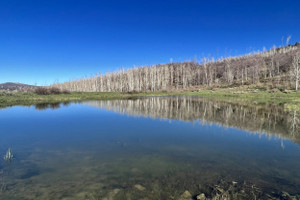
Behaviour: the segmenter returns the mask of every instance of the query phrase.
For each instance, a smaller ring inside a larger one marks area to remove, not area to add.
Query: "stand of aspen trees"
[[[100,74],[91,77],[60,83],[53,84],[52,86],[65,90],[81,92],[137,92],[158,91],[181,90],[187,90],[202,87],[214,87],[238,84],[236,85],[253,84],[261,82],[272,82],[274,87],[281,87],[298,89],[299,73],[300,47],[300,43],[279,48],[273,48],[267,51],[251,53],[243,56],[223,58],[216,60],[212,58],[204,58],[199,62],[194,62],[172,63],[127,69],[122,69],[114,73]]]

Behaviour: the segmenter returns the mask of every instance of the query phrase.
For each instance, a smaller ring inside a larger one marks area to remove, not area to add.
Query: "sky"
[[[263,0],[239,1],[229,0],[223,1],[205,0],[128,0],[124,1],[112,0],[0,0],[0,82],[17,82],[40,85],[47,85],[57,82],[62,82],[90,76],[100,73],[114,72],[121,68],[130,68],[134,66],[144,66],[172,62],[180,62],[208,57],[235,56],[265,48],[270,48],[274,45],[281,46],[284,37],[284,44],[287,37],[291,35],[290,43],[300,42],[300,0],[294,0]]]

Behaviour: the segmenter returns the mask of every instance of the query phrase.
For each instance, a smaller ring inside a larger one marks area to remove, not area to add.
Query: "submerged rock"
[[[139,184],[135,184],[137,185],[134,185],[134,188],[138,189],[136,190],[145,191],[146,189],[146,188]]]
[[[179,200],[191,200],[192,198],[192,197],[191,193],[187,190],[180,196]]]
[[[206,200],[206,197],[204,193],[197,195],[196,199],[199,200]]]

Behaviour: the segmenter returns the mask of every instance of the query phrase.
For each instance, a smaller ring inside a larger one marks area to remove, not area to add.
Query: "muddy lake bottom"
[[[6,200],[53,199],[90,199],[198,199],[203,195],[208,199],[299,199],[300,191],[300,150],[297,138],[300,130],[294,131],[292,136],[280,135],[280,131],[290,128],[278,119],[276,126],[277,133],[263,131],[262,127],[256,131],[245,128],[262,120],[258,112],[255,119],[246,118],[240,122],[234,118],[242,112],[231,105],[218,105],[214,102],[205,102],[195,99],[152,97],[139,100],[107,101],[90,101],[41,107],[33,106],[16,106],[0,110],[0,157],[0,199]],[[10,147],[14,157],[10,160],[2,159]],[[219,117],[223,107],[231,116]],[[214,115],[225,121],[213,120]],[[286,114],[278,111],[284,120]],[[230,119],[239,125],[230,125]],[[206,113],[216,113],[208,118]],[[268,110],[272,116],[274,108]],[[267,127],[268,123],[264,121],[263,126]],[[242,111],[250,112],[248,107]],[[231,112],[227,111],[230,106]]]

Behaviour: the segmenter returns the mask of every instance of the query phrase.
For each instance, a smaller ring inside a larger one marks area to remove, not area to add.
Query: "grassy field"
[[[104,92],[100,93],[94,92],[84,92],[86,93],[73,92],[69,94],[62,94],[40,95],[30,92],[4,93],[0,93],[0,107],[4,107],[16,105],[27,105],[43,103],[47,103],[68,102],[72,101],[93,100],[104,100],[121,99],[125,99],[149,96],[168,96],[179,95],[196,96],[215,99],[222,101],[239,102],[237,103],[246,104],[250,103],[253,104],[283,104],[287,109],[300,110],[300,92],[290,91],[267,91],[254,88],[243,88],[240,87],[236,88],[220,88],[212,90],[185,91],[175,92],[157,92],[135,93]]]

